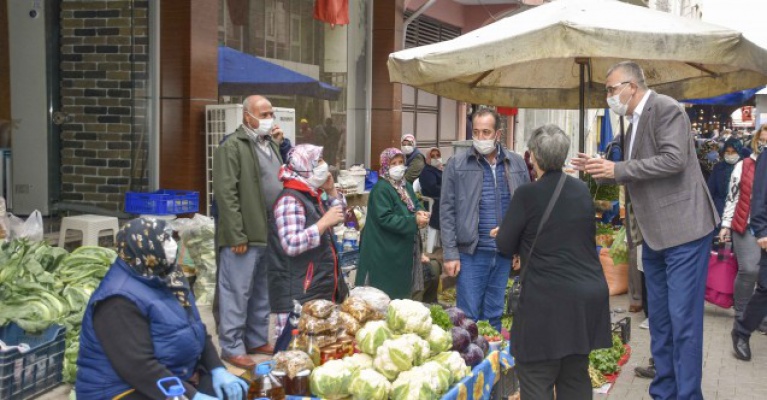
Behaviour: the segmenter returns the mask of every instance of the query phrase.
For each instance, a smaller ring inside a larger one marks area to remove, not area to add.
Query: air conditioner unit
[[[213,155],[215,150],[224,138],[227,135],[234,132],[242,122],[243,116],[243,106],[240,104],[230,104],[226,105],[206,105],[206,191],[208,208],[207,209],[207,216],[211,215],[213,197]]]

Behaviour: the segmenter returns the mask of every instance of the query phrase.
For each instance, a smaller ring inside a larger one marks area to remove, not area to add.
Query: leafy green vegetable
[[[486,320],[480,320],[477,324],[479,330],[479,334],[488,338],[500,338],[501,336],[499,332]]]
[[[432,319],[432,323],[438,326],[444,330],[449,331],[453,326],[447,313],[440,305],[433,305],[429,307]]]
[[[615,237],[615,239],[610,250],[610,255],[615,265],[628,263],[628,247],[626,239],[626,234],[625,227],[622,227],[618,232]]]
[[[597,370],[603,374],[612,374],[616,372],[620,369],[618,362],[625,352],[625,349],[619,335],[614,334],[612,338],[612,348],[600,349],[592,351],[589,356],[590,366]]]

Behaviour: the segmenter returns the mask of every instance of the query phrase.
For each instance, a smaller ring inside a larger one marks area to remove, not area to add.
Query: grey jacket
[[[661,250],[691,242],[711,233],[719,222],[719,218],[698,164],[693,137],[690,133],[690,122],[682,106],[675,100],[667,96],[651,92],[640,117],[632,154],[629,160],[615,163],[615,182],[625,185],[631,202],[632,221],[636,221],[639,229],[634,234],[633,242],[637,244],[642,240],[653,250]],[[630,144],[630,136],[625,142]]]
[[[440,201],[440,218],[441,238],[444,251],[444,260],[459,260],[459,253],[474,254],[479,238],[478,228],[480,196],[482,189],[484,169],[480,163],[479,154],[472,148],[456,155],[449,161],[443,173],[443,177]],[[529,174],[523,157],[500,147],[503,154],[510,194],[513,196],[515,190],[521,185],[529,182]]]

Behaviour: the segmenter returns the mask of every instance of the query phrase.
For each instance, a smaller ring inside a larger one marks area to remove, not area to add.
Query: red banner
[[[330,24],[332,27],[336,25],[349,25],[349,9],[348,0],[315,0],[314,14],[314,18],[320,21]]]

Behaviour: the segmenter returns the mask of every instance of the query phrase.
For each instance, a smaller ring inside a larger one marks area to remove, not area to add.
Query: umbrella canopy
[[[249,54],[243,53],[227,47],[219,47],[218,62],[219,95],[238,95],[245,96],[253,94],[272,95],[302,95],[327,100],[338,100],[341,89]]]
[[[616,1],[600,0],[560,0],[543,5],[498,21],[449,41],[400,51],[390,55],[388,65],[391,81],[404,83],[435,94],[472,103],[532,108],[560,109],[585,107],[602,108],[605,103],[603,84],[607,69],[615,63],[629,59],[638,62],[644,69],[648,85],[658,92],[677,98],[704,98],[767,84],[767,50],[745,39],[740,32],[710,24]],[[592,90],[587,90],[584,105],[578,100],[581,80],[576,58],[583,58],[594,72]]]
[[[602,120],[601,128],[600,132],[599,151],[602,152],[606,151],[607,146],[613,139],[613,132],[611,124],[610,112],[608,108],[604,108],[604,116]]]

